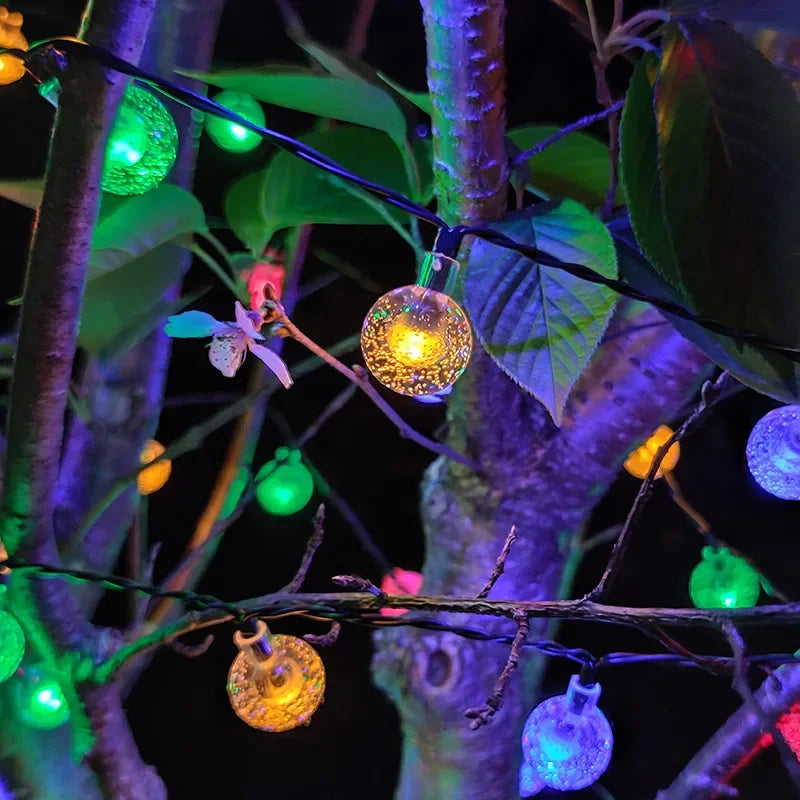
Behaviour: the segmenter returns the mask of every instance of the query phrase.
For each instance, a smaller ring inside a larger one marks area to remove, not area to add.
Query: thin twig
[[[355,394],[358,388],[355,384],[349,383],[344,390],[335,396],[319,415],[295,441],[294,447],[298,448],[302,448],[314,437],[325,423],[346,405]]]
[[[696,408],[686,420],[659,449],[654,458],[647,475],[643,481],[621,531],[616,541],[604,573],[595,588],[586,596],[587,600],[595,601],[604,597],[612,584],[628,546],[633,529],[642,514],[653,488],[661,463],[672,445],[682,439],[698,422],[705,414],[723,396],[725,387],[729,377],[724,371],[715,382],[706,381],[701,390],[701,399]]]
[[[736,666],[733,681],[733,688],[741,697],[745,705],[750,708],[760,722],[762,733],[770,733],[786,770],[797,792],[800,797],[800,764],[791,749],[777,725],[771,721],[756,699],[747,679],[748,663],[746,656],[746,645],[742,636],[735,624],[730,620],[721,622],[721,627],[730,646],[735,659]]]
[[[338,640],[339,635],[341,631],[341,622],[333,621],[328,632],[320,635],[314,634],[305,634],[302,638],[312,644],[323,647],[329,647],[334,645]]]
[[[562,128],[554,134],[538,143],[531,148],[516,155],[510,165],[518,166],[569,134],[587,127],[616,113],[624,106],[624,98],[619,100],[609,107],[597,113],[585,116]]]
[[[322,247],[319,247],[312,250],[312,255],[324,264],[331,267],[369,292],[383,293],[386,288],[351,263],[334,253]]]
[[[285,329],[286,334],[331,366],[359,387],[379,409],[397,428],[401,436],[408,439],[438,455],[447,457],[477,472],[480,472],[480,465],[472,459],[452,449],[444,443],[436,442],[426,437],[409,426],[402,418],[371,384],[367,372],[356,364],[352,369],[347,367],[334,356],[305,335],[288,317],[279,302],[273,299],[271,303],[275,313],[268,321],[280,324]]]
[[[623,524],[615,524],[594,535],[584,539],[580,545],[580,551],[584,554],[601,545],[616,540],[621,532]]]
[[[299,591],[305,579],[315,554],[322,542],[324,536],[325,504],[320,504],[314,517],[313,522],[313,531],[308,543],[299,567],[292,580],[287,585],[284,590],[290,592],[295,592]]]
[[[338,575],[331,578],[332,582],[348,590],[356,592],[365,592],[378,598],[383,599],[388,596],[370,581],[357,575]]]
[[[209,634],[204,637],[203,641],[197,644],[191,645],[181,642],[177,639],[173,639],[167,642],[167,646],[177,653],[188,658],[195,658],[205,654],[209,649],[215,638],[213,634]]]
[[[517,668],[522,647],[526,640],[529,632],[530,624],[524,613],[520,612],[516,617],[518,629],[510,650],[508,658],[499,676],[496,681],[492,692],[483,706],[467,709],[463,714],[472,720],[470,730],[477,730],[488,722],[501,707],[506,689],[513,672]]]
[[[497,581],[504,572],[506,560],[517,537],[516,526],[512,524],[500,554],[497,559],[491,574],[487,582],[477,595],[478,598],[486,598]]]

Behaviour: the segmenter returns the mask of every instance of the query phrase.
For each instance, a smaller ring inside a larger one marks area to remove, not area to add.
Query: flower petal
[[[276,376],[281,382],[285,388],[289,388],[292,384],[293,380],[285,363],[278,355],[264,345],[255,344],[251,342],[248,346],[251,352],[265,364]]]
[[[164,330],[167,335],[173,338],[200,338],[212,336],[216,332],[227,328],[226,324],[217,320],[210,314],[197,310],[191,310],[186,312],[168,317]]]
[[[264,337],[258,332],[254,326],[254,322],[250,318],[247,312],[238,300],[235,303],[235,311],[236,323],[242,332],[250,339],[260,340]]]
[[[209,348],[209,359],[212,365],[226,377],[233,377],[243,362],[246,354],[246,347],[244,337],[238,331],[230,335],[218,336],[214,338]]]

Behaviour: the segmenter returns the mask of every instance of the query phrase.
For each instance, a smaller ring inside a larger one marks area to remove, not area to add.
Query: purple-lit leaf
[[[589,283],[556,269],[542,266],[514,252],[477,240],[473,245],[465,276],[465,305],[480,341],[495,362],[513,379],[543,403],[558,425],[570,390],[588,362],[608,323],[616,300],[615,294],[606,287]],[[544,203],[522,212],[512,214],[493,226],[517,241],[534,244],[541,250],[562,260],[583,264],[608,277],[617,277],[616,260],[613,242],[604,225],[576,201],[567,199],[557,203]]]
[[[249,348],[251,353],[261,360],[276,376],[285,388],[289,388],[292,384],[293,380],[286,365],[280,357],[266,346],[258,344],[250,344]]]

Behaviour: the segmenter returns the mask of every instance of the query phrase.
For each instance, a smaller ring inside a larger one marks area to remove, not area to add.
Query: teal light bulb
[[[0,682],[8,680],[17,670],[22,660],[25,649],[25,638],[21,627],[14,616],[4,610],[0,610]]]
[[[239,124],[212,114],[207,114],[205,124],[206,131],[214,143],[222,149],[232,152],[246,152],[254,149],[261,143],[261,136]],[[248,94],[232,90],[226,90],[221,92],[214,97],[215,102],[242,117],[248,121],[262,127],[265,123],[265,116],[262,106]]]
[[[533,796],[546,787],[564,791],[584,788],[595,782],[609,766],[613,748],[613,736],[608,720],[596,704],[601,691],[600,684],[583,685],[577,675],[573,675],[566,694],[549,698],[536,707],[525,722],[522,739],[523,761],[519,776],[519,790],[522,797]]]
[[[692,571],[689,583],[689,591],[692,602],[697,608],[708,609],[720,608],[727,609],[751,607],[756,604],[760,593],[760,578],[758,573],[743,559],[732,554],[727,548],[707,546],[702,550],[702,559]]]
[[[177,153],[178,137],[176,128],[171,116],[162,102],[149,92],[132,84],[126,90],[107,143],[101,186],[104,191],[119,195],[133,195],[142,194],[159,185],[173,166]]]
[[[67,701],[60,684],[43,667],[26,668],[24,675],[13,684],[13,700],[19,717],[31,727],[39,729],[50,729],[58,727],[69,719],[70,713]]]
[[[276,450],[274,459],[268,462],[260,469],[255,478],[255,491],[257,500],[264,510],[271,514],[283,516],[293,514],[305,507],[313,495],[314,483],[311,473],[302,463],[300,451],[283,447]]]

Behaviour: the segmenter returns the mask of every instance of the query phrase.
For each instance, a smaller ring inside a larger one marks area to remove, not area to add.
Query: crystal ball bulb
[[[470,358],[472,346],[472,332],[465,313],[453,299],[441,292],[415,284],[398,288],[382,296],[372,307],[364,320],[361,336],[362,351],[367,367],[377,380],[397,393],[411,396],[428,395],[440,392],[453,384],[463,372]]]
[[[64,693],[59,683],[43,667],[25,668],[25,674],[13,683],[12,696],[15,707],[20,718],[31,727],[39,729],[50,729],[58,727],[65,723],[70,717],[70,710]]]
[[[302,462],[300,451],[283,447],[276,450],[274,459],[263,465],[254,478],[256,498],[264,510],[273,515],[284,516],[294,514],[306,506],[314,493],[314,482],[312,474]]]
[[[247,152],[257,147],[261,141],[261,136],[234,122],[212,114],[207,114],[205,121],[205,128],[208,135],[217,146],[229,152]],[[225,90],[216,95],[214,99],[218,104],[235,113],[252,123],[262,127],[265,123],[265,115],[260,103],[246,93],[230,90]]]
[[[326,682],[324,665],[313,647],[301,639],[285,635],[270,636],[271,657],[260,662],[244,649],[238,654],[229,671],[227,690],[233,710],[242,720],[253,728],[273,732],[282,732],[308,723],[323,700]]]
[[[173,166],[177,154],[178,136],[174,121],[163,103],[149,92],[135,85],[130,85],[126,90],[107,143],[101,186],[104,191],[118,195],[135,195],[142,194],[159,185]]]
[[[751,473],[760,486],[773,495],[783,499],[800,500],[800,405],[787,405],[771,411],[756,423],[748,439],[746,450],[747,462]]]
[[[17,670],[22,660],[25,649],[25,638],[21,627],[14,616],[0,609],[0,682],[8,680]]]
[[[723,608],[743,608],[755,606],[760,593],[760,581],[758,573],[743,559],[734,555],[724,547],[703,547],[701,562],[692,571],[689,583],[689,593],[695,607],[704,609]]]
[[[581,687],[577,676],[573,676],[568,693],[550,698],[541,703],[531,712],[524,726],[522,740],[524,769],[520,772],[520,789],[526,788],[529,797],[545,786],[564,791],[584,788],[595,782],[609,766],[613,747],[613,735],[608,721],[596,704],[600,685],[589,686],[587,694],[580,694],[588,687]]]

